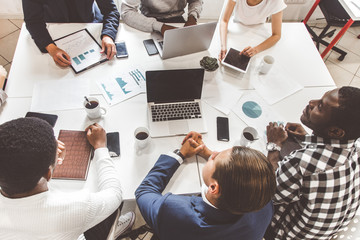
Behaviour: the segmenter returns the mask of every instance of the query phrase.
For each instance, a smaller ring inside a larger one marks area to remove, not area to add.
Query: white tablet
[[[249,65],[250,57],[243,55],[240,54],[240,51],[230,48],[225,57],[222,61],[222,64],[236,70],[241,72],[246,73],[247,70]]]

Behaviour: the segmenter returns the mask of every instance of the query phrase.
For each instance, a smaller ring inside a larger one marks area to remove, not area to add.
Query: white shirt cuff
[[[94,155],[94,160],[109,158],[110,158],[109,151],[108,153],[108,148],[104,147],[105,148],[99,148],[95,150]]]
[[[178,155],[173,152],[169,152],[165,155],[169,155],[167,156],[174,158],[178,161],[180,165],[183,163],[183,159]]]

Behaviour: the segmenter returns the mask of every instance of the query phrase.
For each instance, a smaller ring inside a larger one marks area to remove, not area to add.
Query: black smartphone
[[[109,153],[111,157],[118,157],[120,154],[120,143],[119,132],[110,132],[106,134],[107,138],[107,145]]]
[[[46,121],[53,127],[54,127],[56,122],[58,118],[58,116],[57,115],[49,114],[34,112],[27,112],[26,116],[24,117],[34,117],[39,118]]]
[[[117,54],[116,52],[116,57],[119,58],[123,58],[128,57],[128,54],[125,42],[115,42],[116,48]]]
[[[158,54],[158,51],[153,40],[154,39],[146,39],[148,40],[144,40],[143,43],[147,51],[148,55],[151,55],[149,56],[153,55]]]
[[[217,137],[218,141],[229,141],[229,122],[228,118],[224,117],[217,117]]]

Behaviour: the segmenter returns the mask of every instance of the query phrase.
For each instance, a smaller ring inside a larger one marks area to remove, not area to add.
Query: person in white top
[[[245,25],[253,25],[258,24],[265,23],[266,19],[271,16],[272,30],[272,35],[260,44],[256,46],[249,46],[244,48],[240,53],[250,57],[251,57],[260,52],[273,46],[280,40],[281,36],[282,15],[282,11],[287,7],[283,0],[228,0],[227,4],[220,22],[220,29],[221,51],[219,55],[220,62],[225,57],[227,50],[227,37],[228,23],[231,16],[235,8],[234,19],[235,22],[239,22]]]
[[[95,150],[93,162],[98,176],[98,192],[92,193],[83,191],[67,193],[55,191],[48,187],[48,183],[52,176],[53,170],[64,159],[65,146],[55,139],[52,127],[43,120],[35,118],[20,118],[0,125],[0,212],[0,239],[77,239],[87,230],[101,222],[118,209],[122,199],[122,191],[117,172],[106,148],[106,134],[104,129],[96,123],[86,128],[88,140]]]

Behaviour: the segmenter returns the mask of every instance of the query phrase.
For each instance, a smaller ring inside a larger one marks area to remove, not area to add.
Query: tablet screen
[[[250,60],[250,57],[244,55],[240,55],[240,52],[232,48],[230,48],[227,54],[225,60],[224,58],[224,63],[226,63],[240,69],[244,71],[246,71],[248,65]]]

